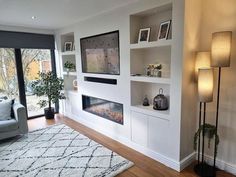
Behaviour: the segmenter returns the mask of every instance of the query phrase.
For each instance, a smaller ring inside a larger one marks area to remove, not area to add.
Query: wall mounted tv
[[[119,43],[119,31],[115,31],[111,32],[88,37],[80,39],[81,50],[82,68],[82,72],[85,73],[106,74],[116,75],[120,75],[120,64]]]

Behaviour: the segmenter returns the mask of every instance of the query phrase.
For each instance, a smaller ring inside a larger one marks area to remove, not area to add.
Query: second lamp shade
[[[198,70],[201,68],[209,68],[210,66],[210,52],[198,52],[196,56],[195,65],[195,77],[198,78]]]
[[[213,101],[213,85],[214,87],[213,80],[213,69],[211,68],[205,68],[203,69],[199,69],[198,76],[198,87],[199,101],[202,102],[209,102]]]
[[[230,31],[225,31],[223,32],[219,32],[213,33],[212,38],[211,55],[211,65],[214,67],[229,67],[230,65],[231,44],[232,40],[232,32]]]

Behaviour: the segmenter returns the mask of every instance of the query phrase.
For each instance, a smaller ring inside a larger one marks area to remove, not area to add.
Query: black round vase
[[[46,119],[54,119],[54,113],[55,115],[54,108],[48,109],[50,108],[45,108],[44,110],[44,114]]]

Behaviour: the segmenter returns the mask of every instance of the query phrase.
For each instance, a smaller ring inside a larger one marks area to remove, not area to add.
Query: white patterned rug
[[[111,177],[116,175],[127,169],[133,165],[133,163],[85,136],[66,126],[61,124],[38,130],[29,133],[19,139],[14,139],[10,142],[0,143],[0,177],[95,177]]]

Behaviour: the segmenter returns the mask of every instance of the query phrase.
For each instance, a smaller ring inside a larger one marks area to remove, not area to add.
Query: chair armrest
[[[20,131],[20,133],[24,133],[23,134],[28,132],[27,116],[26,108],[22,105],[18,103],[14,103],[13,105],[13,109],[15,117],[15,118],[18,122]]]

